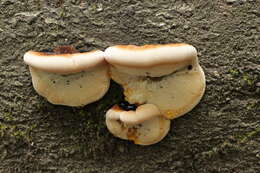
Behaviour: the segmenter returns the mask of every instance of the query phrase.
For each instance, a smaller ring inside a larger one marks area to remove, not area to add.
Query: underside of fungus
[[[115,67],[111,67],[111,78],[118,83],[124,88],[124,92],[125,98],[129,103],[134,104],[143,104],[148,103],[156,105],[161,111],[166,118],[173,119],[185,114],[197,105],[203,95],[205,88],[205,80],[203,71],[200,66],[194,67],[190,70],[188,65],[187,67],[174,72],[170,74],[159,77],[155,77],[131,75],[124,73],[118,71]]]
[[[104,59],[104,55],[102,51],[97,51],[78,53],[74,48],[63,46],[55,49],[55,52],[39,52],[29,51],[24,55],[24,59],[25,63],[29,65],[29,67],[32,78],[33,85],[35,89],[39,94],[47,99],[50,103],[55,104],[71,106],[83,106],[87,104],[91,103],[103,97],[109,88],[110,78],[108,74],[108,68],[107,64]]]

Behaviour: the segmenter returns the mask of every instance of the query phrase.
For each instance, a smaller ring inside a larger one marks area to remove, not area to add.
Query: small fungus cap
[[[167,134],[170,128],[170,121],[162,116],[161,116],[160,112],[156,106],[151,104],[145,104],[138,107],[136,111],[126,111],[117,106],[112,107],[106,114],[106,124],[108,129],[113,135],[122,139],[133,141],[135,144],[144,145],[151,145],[156,143],[162,140]]]
[[[139,106],[134,112],[133,110],[127,111],[123,110],[117,105],[113,106],[106,114],[107,118],[121,121],[128,124],[137,124],[142,123],[153,117],[160,116],[161,114],[159,110],[155,105],[151,104],[146,104]]]
[[[52,53],[41,52],[29,51],[25,53],[24,58],[24,62],[28,65],[35,68],[48,72],[51,72],[61,74],[65,74],[76,73],[96,66],[100,64],[105,63],[103,51],[97,50],[89,52],[85,52],[81,53],[72,51],[67,51],[62,50],[62,52],[58,52]]]

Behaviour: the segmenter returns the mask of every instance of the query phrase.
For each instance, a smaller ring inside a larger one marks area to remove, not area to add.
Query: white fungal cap
[[[96,51],[81,53],[77,53],[73,52],[58,54],[56,53],[52,54],[37,52],[29,51],[24,55],[24,59],[25,63],[29,65],[30,73],[31,73],[33,86],[37,93],[42,96],[46,98],[50,103],[55,104],[70,106],[83,106],[98,100],[104,96],[107,91],[109,87],[110,82],[110,78],[108,74],[108,66],[104,59],[104,55],[102,51]],[[68,49],[70,52],[70,47],[62,47],[64,50]]]
[[[128,124],[133,124],[133,125],[137,124],[142,123],[147,120],[157,116],[160,116],[161,114],[159,110],[155,105],[151,104],[145,104],[140,106],[134,111],[132,110],[128,111],[124,111],[121,109],[116,105],[106,113],[106,116],[110,119],[120,120],[121,121]]]
[[[196,49],[192,46],[187,44],[166,44],[164,45],[146,45],[142,46],[128,45],[119,45],[110,47],[105,50],[105,58],[108,63],[112,65],[120,71],[128,74],[145,76],[158,77],[164,75],[169,74],[190,64],[197,64],[197,53]]]
[[[95,50],[95,51],[80,53],[64,53],[60,54],[52,53],[39,52],[31,51],[26,52],[24,56],[24,62],[28,65],[35,68],[48,72],[51,72],[61,74],[67,74],[79,72],[98,65],[103,63],[104,64],[105,63],[104,56],[104,52],[99,50]]]
[[[161,116],[159,109],[155,106],[151,104],[140,105],[135,111],[127,111],[123,110],[119,107],[117,105],[111,108],[106,114],[106,125],[109,130],[113,135],[122,139],[131,140],[136,144],[143,145],[149,145],[154,144],[158,142],[164,138],[167,134],[169,130],[170,126],[170,121]]]
[[[196,49],[189,45],[183,44],[177,46],[167,45],[158,46],[153,51],[155,52],[161,50],[166,46],[167,54],[163,51],[157,52],[156,57],[163,59],[166,59],[172,56],[172,60],[167,59],[169,63],[172,63],[172,67],[167,69],[172,70],[172,72],[165,75],[165,68],[156,61],[159,66],[154,66],[152,70],[157,69],[156,73],[150,73],[151,75],[143,74],[148,71],[152,72],[148,66],[144,71],[140,71],[141,67],[137,65],[128,71],[126,69],[127,63],[133,64],[128,54],[121,54],[121,58],[124,63],[123,66],[114,64],[119,61],[118,55],[105,57],[109,63],[115,63],[110,66],[110,75],[113,80],[123,86],[124,90],[125,100],[132,104],[155,104],[166,118],[173,119],[185,114],[195,107],[199,102],[203,95],[205,90],[205,76],[203,71],[198,62]],[[144,59],[155,59],[154,54],[142,53]],[[138,52],[136,56],[133,55],[133,59],[142,59],[140,54]],[[146,47],[154,47],[152,46],[143,46]],[[128,62],[124,59],[130,60]],[[167,62],[162,60],[165,64]]]

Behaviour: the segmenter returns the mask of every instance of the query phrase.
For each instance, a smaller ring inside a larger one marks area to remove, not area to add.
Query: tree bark
[[[0,141],[0,172],[8,173],[21,172],[121,172],[126,173],[137,172],[184,173],[195,172],[224,172],[255,173],[260,172],[260,82],[259,34],[260,30],[260,1],[248,0],[237,0],[233,1],[223,0],[195,0],[191,1],[169,0],[123,0],[119,1],[103,0],[95,0],[91,1],[83,0],[0,0],[0,7]],[[206,92],[199,105],[186,115],[172,121],[170,133],[160,143],[146,147],[138,146],[128,141],[123,141],[112,136],[106,128],[104,121],[105,112],[123,97],[121,88],[116,84],[112,82],[108,93],[99,101],[81,108],[75,108],[53,105],[37,94],[33,89],[28,68],[23,62],[23,54],[29,50],[50,50],[59,45],[72,45],[79,50],[104,49],[109,46],[119,44],[137,44],[135,45],[166,43],[174,43],[182,42],[194,45],[198,50],[200,63],[205,71],[207,82]]]

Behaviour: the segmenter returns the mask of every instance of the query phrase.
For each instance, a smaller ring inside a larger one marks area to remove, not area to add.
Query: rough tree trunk
[[[191,172],[252,173],[260,173],[260,59],[259,55],[260,35],[260,3],[256,0],[144,0],[51,0],[0,0],[0,156],[0,172],[6,173],[23,172],[121,172],[125,173],[154,172],[166,173],[170,172],[187,173]],[[36,94],[32,86],[28,68],[23,62],[22,57],[25,52],[32,49],[36,50],[51,49],[58,45],[73,45],[79,50],[103,49],[111,45],[124,44],[173,43],[171,42],[183,42],[192,44],[198,49],[200,62],[206,73],[207,83],[206,93],[199,105],[189,113],[184,116],[173,121],[170,132],[162,142],[148,147],[142,147],[113,137],[106,128],[104,122],[104,112],[122,97],[119,86],[113,83],[109,91],[102,100],[82,108],[74,108],[52,105]]]

